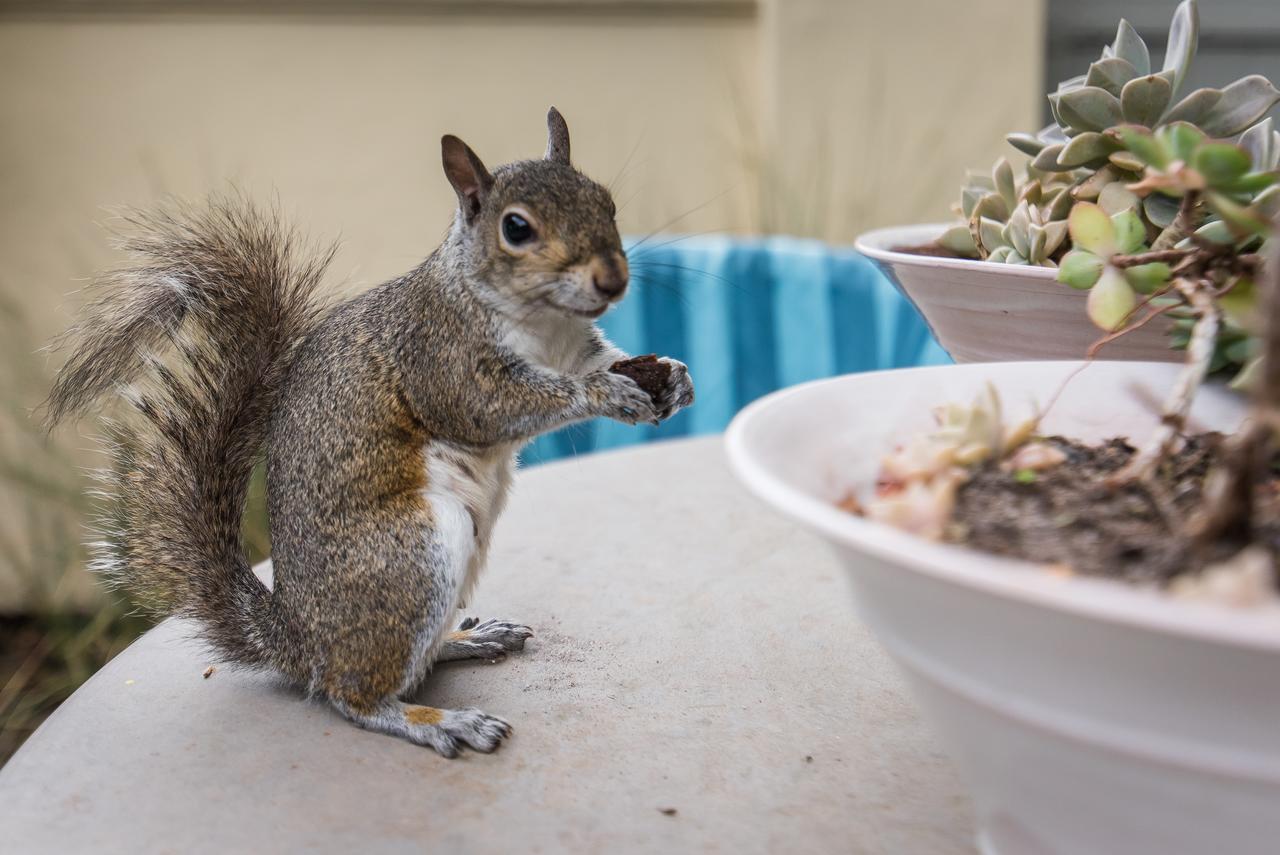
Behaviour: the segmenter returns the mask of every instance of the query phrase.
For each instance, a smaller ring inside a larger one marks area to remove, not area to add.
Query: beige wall
[[[297,221],[318,236],[343,236],[336,272],[354,289],[404,271],[432,249],[450,217],[454,199],[439,169],[439,135],[458,133],[491,163],[538,155],[543,148],[545,107],[556,103],[571,123],[575,160],[588,174],[615,183],[624,231],[783,231],[847,241],[868,225],[944,217],[964,166],[984,166],[1000,151],[1005,130],[1032,128],[1040,103],[1042,0],[761,0],[510,0],[374,2],[375,13],[357,15],[360,3],[278,0],[265,12],[247,12],[254,4],[191,0],[0,3],[0,296],[24,309],[32,338],[40,342],[68,321],[78,280],[114,260],[101,227],[107,205],[144,205],[166,193],[197,197],[230,181],[259,196],[275,193]],[[2,483],[11,503],[24,498]]]
[[[784,231],[799,231],[846,242],[868,227],[946,219],[965,167],[989,167],[997,155],[1011,151],[1002,139],[1008,131],[1036,129],[1044,95],[1040,81],[1043,52],[1043,4],[1037,0],[779,0],[764,4],[759,28],[761,97],[758,107],[771,148],[763,224]]]

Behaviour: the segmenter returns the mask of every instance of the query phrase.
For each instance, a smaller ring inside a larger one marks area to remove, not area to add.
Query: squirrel
[[[363,728],[408,739],[452,758],[463,748],[490,753],[512,732],[508,722],[475,709],[441,710],[407,701],[437,661],[497,657],[522,648],[533,630],[516,622],[467,620],[448,631],[479,576],[523,446],[541,433],[594,417],[656,424],[694,401],[687,366],[670,358],[667,384],[653,396],[610,365],[627,357],[593,323],[627,291],[629,272],[610,192],[571,165],[568,125],[553,106],[544,157],[487,169],[471,148],[452,134],[441,139],[443,170],[458,198],[454,220],[441,246],[410,272],[332,307],[316,295],[334,249],[315,249],[284,224],[276,207],[265,213],[238,194],[215,196],[201,207],[174,203],[125,217],[134,229],[120,241],[139,263],[99,276],[94,297],[62,340],[73,348],[50,393],[47,421],[52,426],[111,394],[126,400],[126,418],[104,420],[111,465],[99,475],[109,505],[91,567],[156,614],[192,617],[220,661],[277,672]],[[252,469],[265,453],[274,578],[271,589],[254,576],[242,546],[240,528]]]

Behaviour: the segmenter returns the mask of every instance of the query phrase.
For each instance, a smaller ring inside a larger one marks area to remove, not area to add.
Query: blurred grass
[[[0,766],[7,760],[50,713],[95,672],[151,625],[150,619],[134,613],[118,593],[103,591],[86,578],[85,523],[95,509],[86,495],[87,475],[79,466],[88,459],[74,447],[71,429],[49,436],[31,410],[44,399],[52,380],[18,304],[0,289],[0,508],[7,509],[0,522],[0,572],[14,595],[5,599],[18,609],[0,616]],[[260,466],[254,477],[244,527],[245,547],[255,562],[269,554],[263,476]]]

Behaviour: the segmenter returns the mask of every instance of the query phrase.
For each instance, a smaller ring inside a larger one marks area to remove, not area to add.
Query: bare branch
[[[1180,262],[1197,251],[1193,248],[1186,248],[1182,249],[1169,249],[1157,251],[1151,251],[1129,255],[1113,255],[1109,260],[1112,265],[1121,269],[1158,262],[1171,263]]]
[[[1162,231],[1153,244],[1151,249],[1158,251],[1172,248],[1183,239],[1190,236],[1196,229],[1199,217],[1198,210],[1201,193],[1196,190],[1188,190],[1182,197],[1177,215],[1171,225]]]
[[[1196,280],[1179,277],[1173,280],[1173,285],[1191,308],[1196,317],[1187,351],[1187,360],[1164,406],[1161,425],[1125,466],[1110,479],[1110,485],[1117,486],[1147,478],[1183,430],[1195,395],[1207,374],[1213,355],[1221,320],[1220,311],[1214,300],[1212,284],[1206,280]]]

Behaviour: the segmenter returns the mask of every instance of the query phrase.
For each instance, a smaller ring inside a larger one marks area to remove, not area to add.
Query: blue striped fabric
[[[643,242],[629,249],[633,287],[624,300],[601,320],[601,326],[617,345],[631,354],[657,353],[687,362],[696,385],[697,403],[660,426],[630,426],[600,419],[538,438],[521,456],[525,465],[656,440],[722,431],[738,410],[760,396],[789,385],[844,373],[950,362],[914,309],[870,262],[851,249],[818,242],[779,237],[753,240],[719,236]]]

